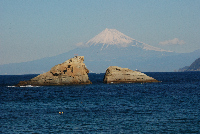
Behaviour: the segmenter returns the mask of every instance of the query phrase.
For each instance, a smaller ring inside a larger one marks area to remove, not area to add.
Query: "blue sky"
[[[4,64],[16,62],[23,62],[56,55],[66,52],[75,48],[77,43],[82,42],[86,42],[102,31],[106,28],[112,29],[116,29],[121,32],[130,37],[156,47],[181,53],[191,52],[200,48],[200,0],[122,0],[0,0],[0,64]]]

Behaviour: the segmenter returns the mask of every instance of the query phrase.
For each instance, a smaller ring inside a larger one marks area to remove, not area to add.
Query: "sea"
[[[35,87],[31,86],[21,87],[14,87],[19,81],[28,80],[38,75],[35,74],[27,75],[0,75],[0,133],[5,134],[17,134],[30,133],[34,134],[49,133],[86,133],[93,134],[97,133],[114,134],[122,133],[141,134],[157,134],[165,133],[180,134],[191,133],[196,134],[200,133],[200,72],[146,72],[144,73],[160,81],[159,83],[133,83],[107,84],[103,83],[104,74],[89,73],[89,78],[93,84],[89,85],[55,86],[39,86]]]

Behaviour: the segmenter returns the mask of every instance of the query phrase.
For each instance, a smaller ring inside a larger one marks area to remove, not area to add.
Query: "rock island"
[[[123,68],[116,66],[111,66],[107,68],[104,78],[104,83],[140,83],[155,82],[159,82],[159,81],[151,77],[150,77],[143,73],[136,71],[131,70],[127,68]]]
[[[30,80],[26,81],[21,81],[15,86],[24,86],[29,85],[36,86],[40,86],[59,85],[65,85],[84,84],[91,84],[91,81],[90,81],[88,76],[89,70],[88,70],[83,62],[84,60],[84,56],[75,56],[75,57],[70,59],[66,61],[61,64],[55,65],[55,66],[51,68],[51,70],[45,73],[39,75],[35,77]]]

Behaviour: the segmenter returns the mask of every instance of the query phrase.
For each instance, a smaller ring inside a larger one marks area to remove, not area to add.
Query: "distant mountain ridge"
[[[41,59],[27,62],[6,64],[4,65],[0,65],[0,74],[31,74],[36,73],[38,74],[46,72],[52,68],[55,65],[62,63],[68,59],[74,57],[74,54],[78,54],[80,56],[84,56],[85,64],[90,71],[90,73],[104,73],[106,69],[110,66],[119,66],[123,68],[128,68],[132,70],[136,70],[137,69],[143,72],[172,72],[176,69],[178,69],[182,66],[190,65],[196,58],[200,57],[200,50],[197,50],[191,53],[184,53],[180,54],[172,52],[167,51],[144,43],[127,36],[120,32],[114,29],[106,29],[88,41],[83,45],[85,47],[79,47],[70,51],[56,56],[43,58]]]
[[[200,58],[197,59],[189,66],[184,67],[179,69],[180,72],[191,71],[200,71]]]

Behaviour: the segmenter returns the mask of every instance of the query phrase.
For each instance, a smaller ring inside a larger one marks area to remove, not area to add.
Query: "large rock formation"
[[[28,81],[20,81],[18,85],[16,86],[21,86],[30,85],[37,86],[56,85],[64,85],[83,84],[91,84],[91,82],[88,77],[89,70],[88,70],[83,62],[84,60],[84,56],[75,56],[75,57],[68,60],[61,64],[59,64],[51,68],[51,70],[45,73],[39,75],[35,77]]]
[[[107,68],[104,78],[104,83],[138,83],[155,82],[159,82],[159,81],[151,77],[150,77],[143,73],[136,71],[131,70],[127,68],[123,68],[116,66],[109,66],[111,67]]]

